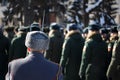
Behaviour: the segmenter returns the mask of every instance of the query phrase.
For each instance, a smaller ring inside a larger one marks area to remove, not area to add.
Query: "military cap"
[[[34,23],[30,25],[30,31],[40,31],[40,28],[39,23]]]
[[[115,26],[116,27],[112,27],[110,31],[112,33],[118,33],[117,27]]]
[[[100,30],[100,34],[108,34],[108,30],[105,28],[101,28]]]
[[[70,24],[72,25],[67,26],[67,31],[73,30],[77,30],[78,28],[79,27],[75,24]]]
[[[59,24],[55,23],[51,23],[50,28],[50,30],[60,30],[60,26],[61,27]]]
[[[92,24],[88,26],[88,30],[97,31],[99,31],[101,27],[99,24]]]

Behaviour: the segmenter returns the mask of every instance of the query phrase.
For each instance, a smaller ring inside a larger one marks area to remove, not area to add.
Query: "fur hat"
[[[43,32],[39,31],[32,31],[27,33],[25,44],[27,48],[28,47],[35,50],[47,50],[49,47],[49,39],[47,35]]]

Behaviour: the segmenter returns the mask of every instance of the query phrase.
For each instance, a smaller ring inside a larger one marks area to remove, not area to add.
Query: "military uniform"
[[[45,56],[47,59],[59,64],[61,56],[63,42],[64,40],[62,32],[61,33],[60,28],[61,26],[59,24],[55,23],[51,23],[50,28],[49,37],[50,39],[49,48],[46,52]]]
[[[110,41],[108,45],[109,58],[109,63],[110,63],[112,55],[113,46],[116,40],[117,42],[118,38],[119,40],[117,27],[112,27],[110,31]]]
[[[112,78],[112,80],[120,80],[120,40],[118,41],[116,41],[113,47],[112,57],[111,62],[110,64],[107,72],[107,76],[108,78]]]
[[[25,41],[26,33],[22,33],[20,34],[12,40],[11,45],[9,51],[9,61],[14,60],[12,59],[24,58],[26,55],[27,49],[25,45]]]
[[[115,39],[114,41],[110,41],[108,44],[108,58],[109,56],[108,62],[109,60],[108,65],[109,65],[111,60],[113,47],[115,42]]]
[[[81,62],[82,50],[84,45],[84,41],[80,33],[79,32],[74,30],[75,31],[68,32],[67,37],[65,39],[63,46],[62,54],[61,61],[60,63],[63,69],[64,76],[64,80],[80,80],[80,78],[78,74],[79,73],[79,69]]]
[[[8,52],[10,44],[10,42],[8,38],[6,38],[0,31],[0,78],[4,78],[7,71],[8,57]]]
[[[82,60],[81,64],[80,71],[79,75],[81,76],[82,80],[106,80],[106,75],[105,77],[106,73],[107,59],[107,46],[106,42],[103,41],[100,35],[101,34],[95,34],[91,36],[85,43],[83,50],[82,56]]]
[[[47,59],[57,63],[61,62],[60,61],[62,51],[62,47],[64,39],[62,33],[60,31],[56,30],[52,31],[54,30],[50,31],[53,32],[49,35],[50,41],[49,48],[46,52],[45,56]]]

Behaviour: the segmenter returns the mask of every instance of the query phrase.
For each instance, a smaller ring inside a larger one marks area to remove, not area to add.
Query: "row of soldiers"
[[[120,29],[118,28],[120,27],[113,27],[109,32],[107,29],[103,28],[101,30],[101,28],[98,24],[94,24],[90,25],[85,29],[84,29],[82,33],[79,28],[76,24],[73,24],[69,26],[64,30],[66,31],[61,30],[61,26],[58,24],[54,24],[50,25],[50,32],[49,29],[46,33],[49,36],[50,40],[49,48],[44,54],[45,58],[56,63],[60,64],[62,67],[62,71],[64,76],[64,80],[108,80],[106,79],[113,80],[119,80],[119,74],[120,76],[119,69],[120,71],[119,54],[119,39],[118,34]],[[20,27],[15,30],[16,35],[14,37],[11,42],[5,37],[4,36],[1,30],[1,37],[0,42],[2,46],[0,46],[1,53],[0,60],[1,58],[0,67],[0,75],[4,77],[7,71],[7,63],[11,61],[19,58],[23,58],[26,57],[27,53],[27,49],[25,46],[25,38],[28,31],[38,31],[40,30],[39,27],[32,27],[31,29],[26,27]],[[107,73],[107,78],[106,76]],[[6,52],[7,50],[7,54]]]

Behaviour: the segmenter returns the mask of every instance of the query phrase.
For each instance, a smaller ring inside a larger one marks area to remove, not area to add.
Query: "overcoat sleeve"
[[[90,43],[91,42],[85,42],[85,43],[82,54],[82,59],[79,73],[80,77],[86,76],[85,75],[86,69],[90,61],[92,53],[92,47]]]
[[[60,62],[60,64],[62,67],[64,71],[65,66],[67,63],[67,62],[69,59],[70,49],[71,51],[70,46],[70,42],[71,44],[70,39],[68,39],[64,41],[63,45],[62,54]]]

